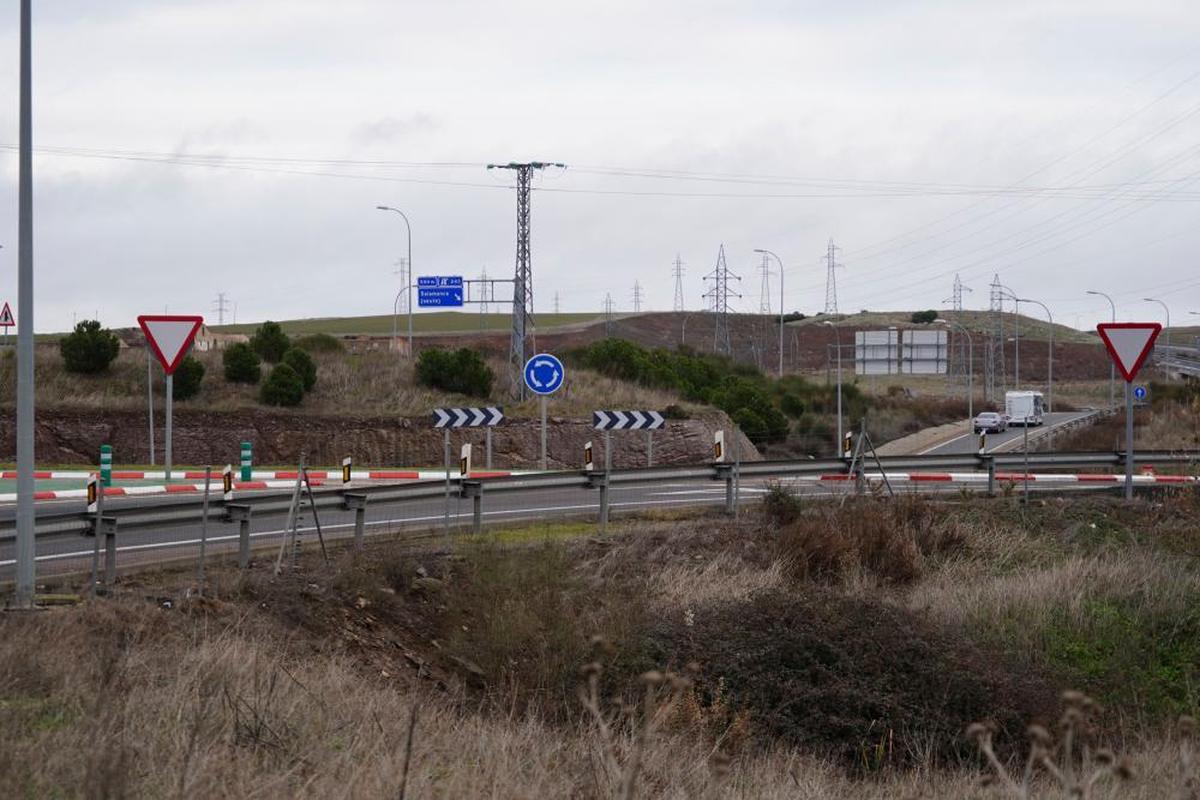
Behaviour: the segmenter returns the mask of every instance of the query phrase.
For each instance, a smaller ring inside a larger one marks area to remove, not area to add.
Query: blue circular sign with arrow
[[[526,386],[536,394],[549,395],[561,388],[565,378],[565,370],[560,360],[552,354],[542,353],[533,356],[526,362],[523,373]]]
[[[1146,387],[1142,385],[1134,386],[1133,392],[1134,398],[1139,401],[1144,401],[1146,398],[1148,393]]]

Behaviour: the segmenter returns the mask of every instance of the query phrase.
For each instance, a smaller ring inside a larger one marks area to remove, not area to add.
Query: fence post
[[[355,550],[361,550],[363,546],[365,522],[365,510],[367,502],[367,495],[362,493],[348,493],[343,494],[344,509],[355,511],[354,534],[354,546]]]
[[[248,481],[252,480],[252,443],[245,441],[241,443],[240,464],[242,481]]]
[[[243,570],[248,568],[250,560],[250,534],[249,530],[251,517],[251,506],[240,504],[227,504],[225,508],[228,520],[232,522],[237,522],[239,527],[238,567]]]

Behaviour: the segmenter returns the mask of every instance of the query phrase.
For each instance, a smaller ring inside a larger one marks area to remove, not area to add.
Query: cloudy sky
[[[1058,321],[1083,327],[1109,315],[1106,302],[1083,294],[1089,287],[1113,294],[1120,319],[1162,319],[1146,295],[1166,299],[1178,325],[1200,304],[1200,9],[1194,0],[1040,2],[857,0],[833,2],[377,2],[373,0],[36,0],[34,12],[35,209],[38,330],[65,329],[76,315],[128,326],[139,312],[211,313],[218,291],[237,304],[238,321],[390,312],[399,283],[396,262],[406,251],[403,222],[375,205],[394,205],[410,216],[415,273],[512,276],[516,203],[510,175],[484,169],[488,162],[547,160],[569,165],[538,177],[533,202],[534,310],[595,311],[610,292],[617,310],[630,310],[635,280],[644,290],[646,309],[672,308],[672,260],[683,258],[687,307],[698,308],[721,243],[741,281],[736,310],[758,311],[761,285],[756,247],[772,249],[784,260],[787,310],[819,311],[824,305],[826,243],[838,245],[840,310],[938,308],[961,273],[968,307],[986,307],[993,273],[1016,293],[1047,302]],[[8,3],[0,22],[0,159],[0,296],[16,297],[17,3]],[[778,313],[778,276],[771,276],[772,305]]]

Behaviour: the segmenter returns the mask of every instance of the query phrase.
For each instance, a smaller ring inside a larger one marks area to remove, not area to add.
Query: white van
[[[1042,393],[1033,391],[1007,391],[1005,398],[1005,413],[1009,418],[1009,425],[1040,426],[1044,421],[1045,405]]]

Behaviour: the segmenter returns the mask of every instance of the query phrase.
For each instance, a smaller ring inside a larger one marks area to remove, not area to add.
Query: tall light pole
[[[941,318],[937,318],[934,322],[940,324],[954,327],[961,331],[966,337],[968,342],[968,364],[967,368],[968,376],[968,388],[967,392],[968,406],[968,425],[973,431],[973,422],[974,418],[973,409],[973,374],[974,370],[973,353],[973,340],[965,326],[953,321]]]
[[[1116,323],[1115,304],[1110,296],[1105,293],[1094,290],[1087,290],[1086,294],[1104,297],[1109,303],[1111,308],[1111,322]],[[1115,364],[1110,361],[1110,408],[1115,406]]]
[[[779,265],[780,271],[780,307],[779,330],[779,346],[778,377],[782,380],[783,374],[784,352],[784,267],[781,260],[778,255],[769,250],[763,249],[755,249],[754,252],[771,256],[776,260]]]
[[[1050,326],[1049,341],[1048,375],[1047,386],[1047,411],[1052,411],[1052,396],[1053,368],[1054,340],[1053,319],[1050,311],[1046,305],[1039,301],[1026,298],[1022,298],[1017,302],[1024,302],[1039,305],[1046,312]]]
[[[390,211],[399,214],[406,224],[408,257],[407,262],[407,280],[404,289],[407,294],[408,318],[408,354],[411,359],[414,355],[413,348],[413,317],[412,280],[413,265],[411,255],[411,227],[407,217],[401,210],[385,205],[378,205],[377,210]],[[393,347],[396,340],[396,307],[394,304],[393,325]]]
[[[841,348],[840,339],[840,332],[831,320],[825,320],[823,324],[830,327],[835,331],[835,335],[837,352],[836,367],[837,373],[837,386],[836,390],[837,404],[837,413],[838,435],[835,452],[841,452],[843,440],[842,390]]]
[[[34,605],[35,582],[35,542],[34,473],[35,463],[34,417],[35,411],[34,398],[35,376],[34,369],[32,175],[31,35],[31,0],[21,0],[20,10],[18,236],[18,334],[17,357],[17,468],[16,561],[16,601],[18,606],[29,608]]]
[[[1170,358],[1171,339],[1170,338],[1170,314],[1169,309],[1165,302],[1154,298],[1143,298],[1144,302],[1157,303],[1163,307],[1166,317],[1166,346],[1168,353],[1168,358]],[[1169,370],[1164,370],[1164,377],[1169,381]]]

